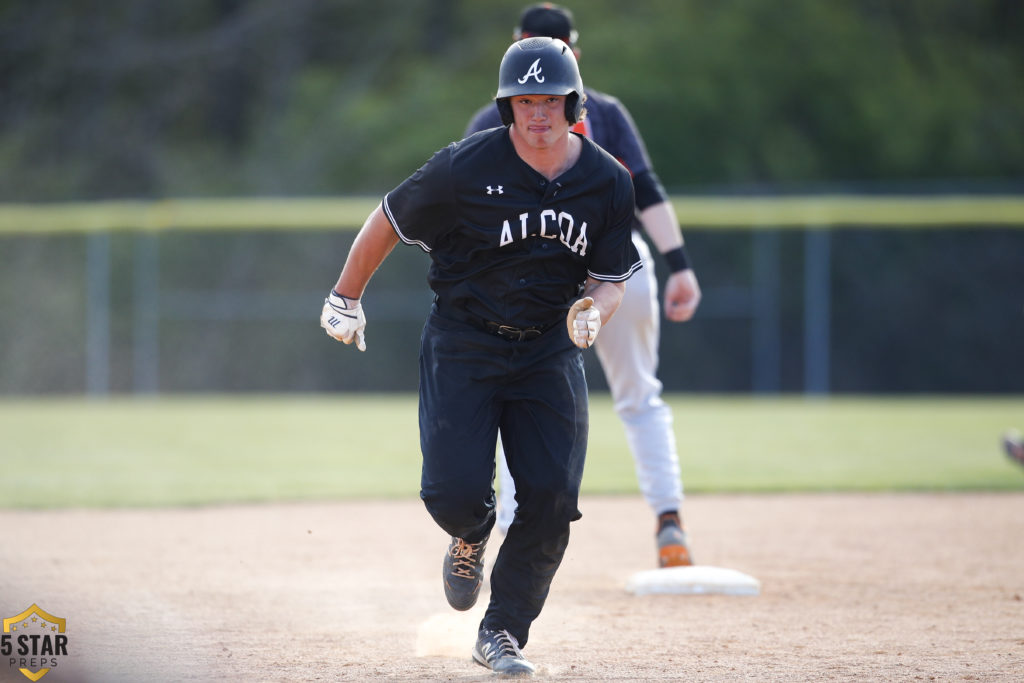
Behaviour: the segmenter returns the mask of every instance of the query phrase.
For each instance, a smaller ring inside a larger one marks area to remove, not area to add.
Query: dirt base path
[[[697,562],[750,573],[763,583],[760,597],[628,595],[623,585],[634,572],[653,568],[653,519],[639,498],[591,498],[583,500],[584,519],[575,524],[567,556],[526,650],[543,679],[639,681],[644,680],[735,681],[869,680],[1020,681],[1024,674],[1024,494],[691,496],[684,507]],[[490,674],[470,661],[469,652],[487,598],[466,615],[449,610],[440,586],[440,564],[447,541],[417,501],[399,502],[298,504],[167,510],[0,512],[0,617],[15,616],[32,604],[67,620],[68,650],[44,681],[184,681],[489,680]],[[6,657],[0,659],[0,681],[28,681]]]

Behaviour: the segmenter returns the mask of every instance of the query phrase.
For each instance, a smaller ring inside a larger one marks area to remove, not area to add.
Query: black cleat
[[[443,574],[445,595],[449,603],[454,609],[462,611],[468,610],[476,603],[483,578],[483,560],[487,539],[474,544],[468,543],[461,538],[453,537],[443,564]]]
[[[524,658],[519,648],[517,640],[506,630],[497,630],[481,629],[473,653],[473,657],[476,662],[500,674],[530,676],[536,671],[534,665]]]

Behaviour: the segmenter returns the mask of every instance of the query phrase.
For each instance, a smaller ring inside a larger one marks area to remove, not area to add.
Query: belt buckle
[[[527,330],[522,329],[506,325],[499,325],[497,328],[497,334],[502,337],[512,341],[524,341]]]

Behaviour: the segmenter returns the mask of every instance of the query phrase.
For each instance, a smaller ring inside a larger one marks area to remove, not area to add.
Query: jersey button
[[[519,284],[522,285],[526,285],[526,280],[524,279],[520,279]]]

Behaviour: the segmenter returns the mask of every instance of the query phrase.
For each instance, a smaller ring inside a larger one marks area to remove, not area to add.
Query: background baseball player
[[[654,263],[639,229],[644,229],[666,260],[671,271],[664,288],[664,308],[667,319],[678,322],[689,320],[695,313],[701,297],[699,283],[686,255],[676,214],[651,165],[645,146],[627,110],[617,99],[587,87],[588,116],[573,129],[588,136],[623,163],[632,174],[639,217],[634,223],[633,242],[644,262],[644,272],[631,279],[615,322],[604,329],[596,350],[610,388],[616,411],[624,425],[642,493],[657,517],[656,540],[660,567],[692,565],[692,557],[680,515],[683,493],[670,407],[661,399],[662,383],[656,378],[660,321]],[[514,37],[547,36],[563,39],[578,53],[572,13],[564,7],[546,3],[526,7],[522,14]],[[507,529],[515,507],[515,484],[499,456],[500,497],[498,526]],[[494,105],[487,105],[477,112],[468,126],[467,134],[501,125],[499,113]]]
[[[325,302],[320,323],[332,337],[365,350],[365,318],[360,299],[372,275],[399,241],[420,246],[432,259],[427,281],[436,295],[420,341],[420,440],[423,457],[421,496],[434,521],[452,537],[442,570],[445,594],[452,607],[466,611],[476,602],[482,584],[484,551],[495,520],[493,486],[496,442],[499,431],[518,493],[518,509],[491,571],[491,596],[472,655],[477,662],[501,673],[532,673],[535,667],[522,656],[532,622],[539,615],[568,543],[570,523],[581,516],[577,507],[588,434],[587,390],[580,350],[590,347],[621,302],[625,282],[642,264],[629,236],[634,208],[633,185],[627,171],[599,146],[568,129],[583,116],[584,88],[572,50],[559,39],[531,38],[512,44],[501,62],[496,100],[505,126],[481,132],[438,151],[426,164],[386,196],[358,233],[338,281]]]
[[[1008,457],[1017,464],[1024,465],[1024,438],[1018,430],[1009,430],[1002,436],[1002,445]]]

